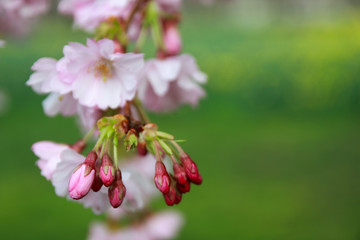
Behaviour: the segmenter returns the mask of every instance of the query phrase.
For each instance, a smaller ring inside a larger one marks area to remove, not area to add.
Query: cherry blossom
[[[64,47],[64,56],[57,64],[57,68],[61,81],[71,85],[71,90],[75,99],[79,101],[79,104],[89,107],[97,107],[105,111],[108,108],[116,108],[124,106],[126,102],[133,99],[135,95],[138,80],[137,75],[144,65],[143,54],[128,53],[124,54],[114,52],[115,47],[114,42],[108,39],[104,39],[97,41],[88,38],[86,46],[78,43],[71,43]]]
[[[95,222],[91,225],[88,240],[96,240],[98,239],[107,240],[157,240],[172,239],[176,237],[180,229],[183,224],[183,218],[181,214],[175,211],[171,211],[167,210],[169,211],[164,211],[148,216],[143,222],[126,227],[117,229],[119,230],[109,229],[104,223]]]
[[[138,94],[139,98],[143,101],[146,108],[152,111],[159,112],[172,110],[183,104],[189,104],[193,106],[196,106],[201,98],[205,96],[205,91],[198,85],[207,82],[207,76],[202,72],[199,69],[194,58],[187,54],[183,54],[183,55],[161,59],[154,59],[147,61],[143,71],[142,72]]]
[[[35,143],[34,143],[32,147],[32,151],[40,158],[37,162],[38,167],[41,169],[41,173],[47,180],[51,180],[54,172],[58,163],[61,161],[60,155],[64,150],[69,149],[70,149],[69,146],[64,144],[60,144],[48,141],[43,141]]]

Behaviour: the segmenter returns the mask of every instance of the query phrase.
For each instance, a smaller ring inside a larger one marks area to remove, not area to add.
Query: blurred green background
[[[202,70],[209,75],[209,82],[205,87],[209,95],[195,110],[187,106],[172,114],[156,115],[151,113],[151,118],[164,130],[172,133],[180,139],[187,139],[183,146],[198,164],[204,179],[202,187],[193,187],[191,193],[185,195],[182,203],[174,208],[183,212],[186,217],[186,225],[177,239],[202,239],[287,240],[291,239],[308,240],[335,240],[360,239],[360,122],[360,10],[356,5],[342,4],[338,1],[312,1],[333,3],[325,6],[313,4],[303,8],[280,1],[264,1],[256,0],[217,4],[207,7],[196,4],[186,6],[182,27],[184,51],[195,55]],[[7,106],[0,115],[0,151],[1,155],[0,180],[0,239],[85,239],[90,221],[101,218],[79,205],[57,197],[50,183],[43,178],[35,164],[36,158],[29,149],[35,141],[50,140],[61,142],[73,142],[81,137],[75,119],[62,117],[48,118],[43,114],[41,102],[44,97],[36,95],[25,83],[31,73],[30,67],[38,59],[45,56],[57,58],[62,57],[62,47],[70,41],[85,42],[86,34],[71,29],[71,20],[62,17],[50,16],[40,23],[26,40],[8,40],[7,46],[0,50],[0,88],[8,97]],[[159,208],[167,208],[160,198],[155,205]],[[152,57],[153,50],[148,49],[146,57]]]

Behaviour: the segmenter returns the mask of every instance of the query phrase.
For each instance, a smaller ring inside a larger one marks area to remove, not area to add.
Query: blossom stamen
[[[113,69],[112,62],[109,60],[103,58],[99,60],[98,60],[95,65],[94,68],[95,72],[94,76],[97,78],[102,78],[102,79],[105,83],[108,77],[109,78],[113,77]]]

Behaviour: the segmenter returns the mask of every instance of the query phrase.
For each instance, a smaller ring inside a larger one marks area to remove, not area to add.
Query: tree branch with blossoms
[[[142,226],[158,221],[164,223],[160,231],[149,231],[143,227],[136,239],[163,239],[174,237],[181,224],[181,217],[175,212],[156,214],[149,210],[148,203],[160,192],[163,196],[166,204],[172,206],[181,202],[182,195],[190,191],[191,184],[198,185],[202,183],[202,178],[195,163],[180,145],[180,141],[171,134],[160,130],[156,123],[151,122],[146,112],[169,112],[185,104],[195,106],[206,93],[201,87],[207,80],[207,76],[200,71],[195,60],[191,55],[181,53],[182,43],[178,27],[181,19],[181,0],[60,0],[58,7],[59,12],[73,17],[75,26],[93,34],[93,38],[86,39],[86,44],[70,42],[63,49],[63,57],[56,59],[44,57],[36,61],[31,68],[34,72],[26,83],[38,94],[49,94],[42,104],[46,115],[78,116],[81,129],[85,130],[85,135],[73,144],[64,144],[47,141],[36,142],[32,147],[33,152],[40,158],[37,162],[43,176],[52,183],[58,196],[74,200],[93,210],[97,214],[106,212],[113,222],[130,215],[139,216],[133,225],[141,221]],[[42,8],[36,8],[40,14],[48,7],[49,0],[17,0],[17,4],[12,11],[19,19],[21,8],[29,8],[41,3]],[[149,38],[153,39],[156,56],[145,60],[141,48]],[[98,239],[96,229],[103,228],[98,224],[91,230],[90,239]],[[10,5],[0,4],[0,10],[10,9]]]

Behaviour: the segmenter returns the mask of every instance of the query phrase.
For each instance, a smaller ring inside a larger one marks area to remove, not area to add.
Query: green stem
[[[106,144],[107,146],[107,141],[103,141],[101,151],[99,158],[102,159],[103,156],[106,151],[105,150],[106,147],[107,149]]]
[[[162,161],[161,156],[159,150],[159,143],[155,140],[154,139],[155,149],[156,157],[157,161]]]
[[[91,128],[83,138],[83,140],[86,144],[88,142],[91,137],[92,137],[94,132],[96,128],[96,126],[92,127],[94,128]]]
[[[107,129],[102,131],[100,134],[100,136],[98,140],[95,145],[94,149],[96,152],[102,143],[107,134],[108,127]]]
[[[173,145],[174,144],[168,144],[168,145],[171,149],[176,158],[178,158],[179,160],[180,156],[180,155],[178,151]],[[170,141],[169,141],[170,143],[172,142]]]
[[[146,123],[150,123],[151,122],[149,118],[144,109],[142,104],[138,98],[136,98],[133,103],[133,105],[134,105],[136,109],[139,114],[142,121],[143,122],[146,124]]]
[[[118,140],[116,134],[114,135],[113,144],[113,150],[114,158],[115,168],[117,171],[118,167]]]
[[[181,155],[185,153],[181,147],[179,147],[181,146],[177,144],[176,141],[172,140],[169,142],[171,142],[174,147],[175,145],[175,147],[179,152],[180,156]]]
[[[140,32],[137,42],[136,41],[134,52],[140,52],[143,47],[144,44],[146,39],[147,34],[146,33],[147,28],[143,23],[142,25],[141,32]]]

